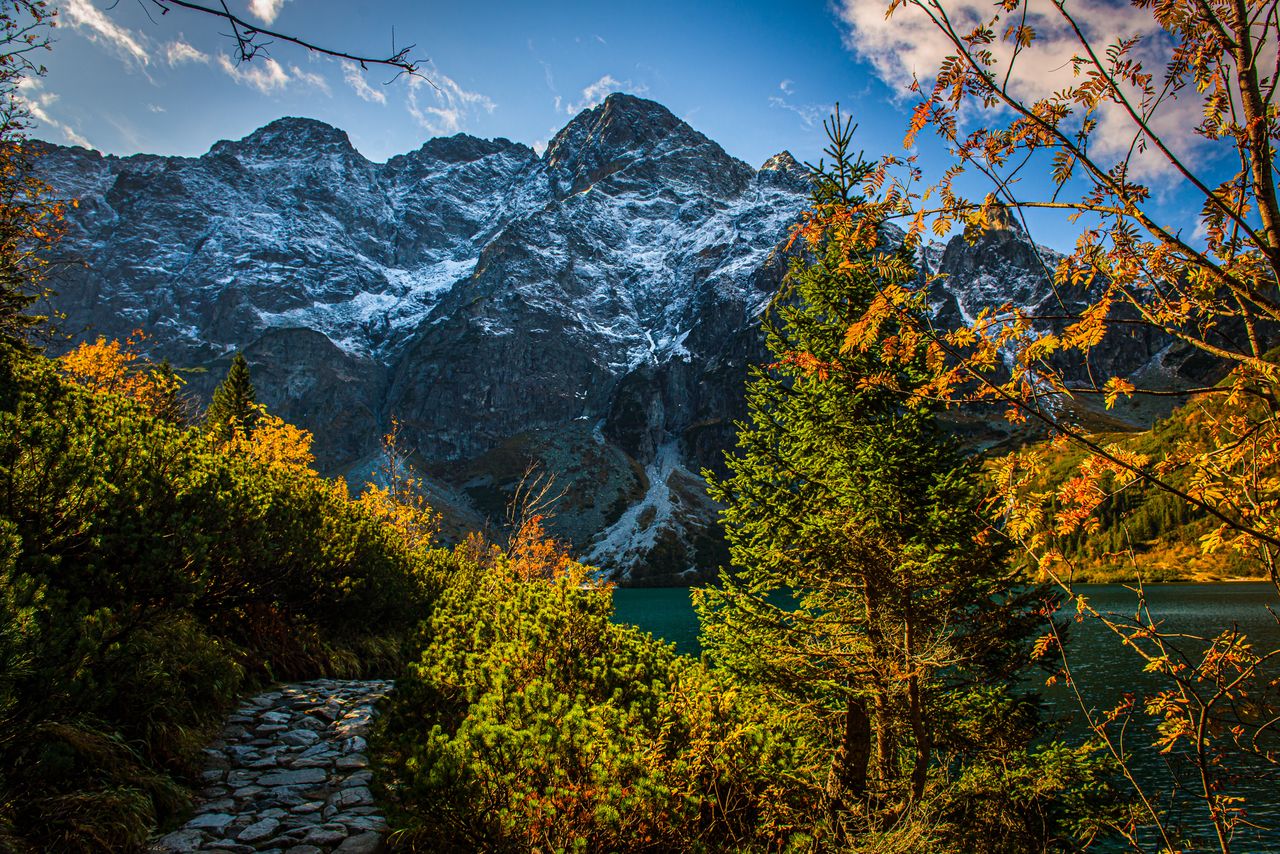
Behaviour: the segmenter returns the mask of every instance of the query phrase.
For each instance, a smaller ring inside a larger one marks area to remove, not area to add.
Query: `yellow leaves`
[[[282,467],[314,473],[312,468],[314,457],[311,448],[312,438],[309,432],[286,422],[277,416],[267,412],[264,406],[257,404],[258,414],[252,431],[248,434],[237,424],[229,441],[225,443],[224,449],[227,453],[245,456],[269,467]]]
[[[565,544],[549,536],[545,528],[543,514],[534,514],[522,522],[512,535],[507,552],[507,566],[515,578],[522,581],[537,580],[553,581],[579,586],[593,583],[594,574],[590,568],[572,559]]]
[[[794,365],[804,376],[815,376],[821,381],[826,381],[832,373],[841,370],[840,366],[836,363],[821,360],[812,353],[801,351],[793,351],[784,354],[778,363],[774,363],[771,367],[776,368],[786,365]]]
[[[425,502],[394,493],[387,487],[368,483],[356,501],[360,507],[394,531],[398,537],[411,549],[432,544],[435,540],[439,527],[439,518]]]
[[[1040,661],[1060,649],[1060,644],[1056,633],[1051,632],[1041,636],[1035,641],[1031,653],[1031,659],[1034,661]]]
[[[383,464],[380,471],[384,484],[367,483],[357,501],[364,510],[390,528],[409,550],[432,545],[439,531],[440,517],[427,502],[423,485],[407,461],[400,437],[401,428],[398,419],[392,418],[390,426],[382,441]]]
[[[182,382],[174,375],[161,372],[135,350],[144,338],[141,332],[136,332],[125,343],[100,336],[93,342],[83,342],[59,360],[64,375],[81,387],[95,394],[117,394],[129,398],[143,406],[151,415],[166,417]]]
[[[860,318],[847,328],[841,349],[843,353],[852,352],[864,353],[869,351],[879,339],[881,330],[893,313],[893,305],[882,292],[874,297],[866,310]]]
[[[1136,388],[1133,383],[1125,379],[1118,377],[1112,377],[1105,383],[1104,388],[1105,395],[1104,399],[1106,408],[1111,410],[1119,396],[1123,395],[1127,397],[1132,395]]]
[[[1085,352],[1101,343],[1108,329],[1108,317],[1111,311],[1113,300],[1109,293],[1090,305],[1081,314],[1080,320],[1067,327],[1063,335],[1063,348]]]

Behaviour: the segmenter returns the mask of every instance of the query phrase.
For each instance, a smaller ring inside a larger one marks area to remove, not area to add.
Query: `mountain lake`
[[[1147,585],[1145,592],[1150,612],[1169,629],[1195,635],[1212,635],[1234,626],[1246,634],[1256,650],[1280,647],[1280,598],[1272,585],[1258,582]],[[1143,671],[1141,660],[1095,619],[1070,624],[1067,658],[1081,694],[1093,709],[1109,709],[1126,691],[1135,693],[1140,710],[1143,698],[1160,689],[1160,679]],[[1153,801],[1177,805],[1186,833],[1201,843],[1187,850],[1218,850],[1202,806],[1190,800],[1187,791],[1195,785],[1189,765],[1145,747],[1150,744],[1151,719],[1139,711],[1125,741],[1135,756],[1133,771]],[[614,591],[615,621],[635,625],[673,644],[681,654],[700,655],[697,623],[688,588],[621,588]],[[1239,775],[1227,793],[1244,796],[1248,822],[1261,826],[1237,828],[1232,851],[1280,851],[1280,775],[1274,766],[1235,762]],[[1087,733],[1076,695],[1062,683],[1048,688],[1037,678],[1049,714],[1063,719],[1063,738],[1077,744]],[[1079,584],[1074,589],[1101,613],[1132,618],[1137,600],[1135,593],[1122,584]],[[1280,677],[1280,667],[1269,672],[1272,679]],[[1073,615],[1076,609],[1067,606],[1063,616]]]

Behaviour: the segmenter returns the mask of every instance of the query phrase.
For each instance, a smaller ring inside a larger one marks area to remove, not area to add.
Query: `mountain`
[[[238,141],[219,141],[203,157],[105,156],[85,149],[43,145],[42,173],[60,194],[81,200],[69,216],[64,249],[82,263],[62,267],[55,302],[72,333],[122,337],[143,328],[153,355],[194,370],[192,391],[208,395],[238,349],[249,359],[260,398],[276,413],[313,431],[320,465],[359,481],[376,467],[379,437],[393,416],[431,478],[433,498],[457,528],[498,517],[531,459],[558,478],[557,531],[592,561],[632,584],[691,582],[726,559],[700,476],[732,443],[748,364],[765,359],[757,321],[783,279],[788,229],[806,204],[806,171],[786,152],[753,169],[653,101],[617,94],[572,119],[540,156],[525,145],[464,135],[429,140],[416,151],[377,164],[362,157],[341,130],[311,119],[282,118]],[[1010,297],[1034,306],[1052,295],[1041,261],[1053,259],[1011,224],[970,244],[957,238],[924,254],[948,274],[936,310],[961,316]],[[1148,367],[1164,345],[1148,341],[1123,359]]]

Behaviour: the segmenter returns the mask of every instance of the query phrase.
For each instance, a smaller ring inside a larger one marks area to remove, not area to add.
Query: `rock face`
[[[615,94],[572,120],[540,156],[524,145],[461,135],[438,139],[379,165],[363,158],[340,130],[310,119],[282,118],[238,141],[221,141],[200,158],[106,157],[83,149],[48,146],[41,168],[59,193],[79,199],[64,247],[85,263],[67,267],[55,285],[69,331],[121,337],[144,328],[153,354],[204,372],[191,375],[191,391],[207,397],[238,349],[249,359],[261,400],[280,415],[313,431],[321,467],[362,480],[377,463],[378,439],[393,416],[433,479],[433,498],[453,518],[474,520],[498,513],[530,460],[541,461],[564,492],[556,530],[592,560],[631,584],[693,581],[725,559],[698,472],[717,465],[732,442],[747,366],[765,358],[757,322],[785,274],[784,241],[809,191],[805,171],[785,152],[753,170],[653,101]],[[1033,306],[1049,294],[1035,245],[1010,228],[972,247],[958,240],[929,252],[950,274],[938,310],[962,314],[1009,297]]]

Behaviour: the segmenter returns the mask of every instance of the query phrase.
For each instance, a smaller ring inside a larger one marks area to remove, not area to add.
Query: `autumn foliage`
[[[1031,422],[1074,449],[1072,471],[1044,478],[1045,465],[1064,456],[1050,449],[1022,451],[996,464],[992,508],[1004,519],[1004,532],[1070,595],[1073,587],[1068,553],[1132,492],[1163,494],[1209,525],[1197,543],[1206,556],[1230,550],[1280,585],[1280,502],[1277,498],[1280,368],[1271,348],[1280,340],[1280,225],[1275,148],[1280,122],[1275,105],[1280,3],[1225,0],[1139,0],[1087,17],[1071,3],[1010,0],[980,9],[944,0],[892,0],[889,17],[927,21],[946,49],[934,68],[922,68],[910,88],[917,100],[904,144],[932,130],[952,159],[946,171],[929,181],[915,155],[886,157],[864,177],[859,205],[816,204],[795,235],[810,250],[834,242],[846,247],[851,269],[879,279],[877,294],[847,326],[845,351],[878,356],[887,369],[916,358],[929,368],[925,383],[899,390],[915,399],[1000,408],[1011,422]],[[1256,651],[1234,634],[1172,635],[1140,605],[1132,620],[1109,619],[1075,600],[1082,613],[1097,618],[1171,686],[1168,691],[1097,720],[1100,737],[1121,763],[1127,762],[1121,735],[1134,714],[1148,713],[1158,725],[1155,750],[1173,748],[1190,763],[1197,793],[1220,850],[1227,851],[1244,815],[1229,798],[1233,762],[1275,761],[1266,742],[1270,651]],[[1011,302],[986,308],[956,328],[935,327],[928,305],[937,281],[912,275],[913,259],[866,253],[876,243],[871,223],[901,221],[909,250],[960,227],[969,239],[1017,220],[1026,231],[1030,212],[1057,212],[1080,234],[1073,251],[1045,272],[1056,298],[1048,317]],[[1077,416],[1110,408],[1123,398],[1187,400],[1186,430],[1159,447],[1145,449],[1088,431]],[[1150,335],[1219,367],[1210,381],[1166,383],[1167,374],[1113,375],[1094,367],[1105,347],[1125,335]],[[1148,821],[1171,851],[1183,844],[1166,813],[1134,783]],[[1170,219],[1160,196],[1170,190],[1192,200],[1185,220]],[[1133,34],[1099,39],[1113,13]],[[1040,169],[1044,195],[1030,195],[1022,176]],[[1233,723],[1215,716],[1233,709]]]

